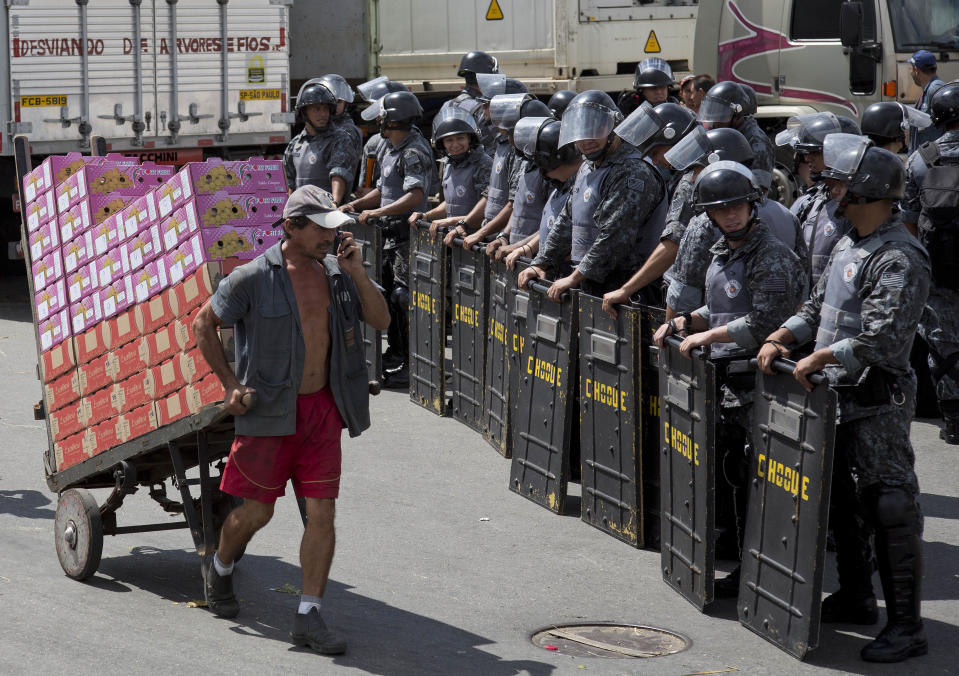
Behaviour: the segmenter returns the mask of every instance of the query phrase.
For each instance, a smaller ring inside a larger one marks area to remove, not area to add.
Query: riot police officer
[[[483,195],[488,185],[492,164],[491,158],[485,154],[479,139],[479,131],[472,116],[461,108],[448,107],[440,111],[433,132],[433,140],[437,155],[445,158],[442,185],[443,202],[426,213],[414,212],[409,219],[411,224],[420,218],[432,222],[431,233],[434,237],[439,228],[449,227],[461,221],[470,226],[479,224],[487,200]]]
[[[918,487],[909,430],[915,405],[916,379],[907,359],[930,285],[930,267],[927,252],[903,226],[895,210],[895,200],[904,194],[905,172],[901,162],[889,151],[873,147],[869,138],[844,134],[831,134],[824,141],[825,164],[847,184],[839,208],[855,227],[835,248],[821,282],[800,310],[767,338],[758,356],[760,368],[769,373],[772,361],[815,338],[815,352],[797,362],[793,375],[810,391],[809,374],[822,370],[840,395],[830,513],[835,538],[840,590],[823,601],[823,621],[874,624],[879,618],[872,586],[868,540],[870,530],[875,533],[875,552],[887,610],[887,624],[877,638],[862,649],[861,656],[866,661],[895,662],[928,652],[920,613],[922,562],[922,518],[917,501]]]
[[[667,318],[700,306],[705,292],[705,272],[711,258],[710,249],[722,234],[704,214],[693,216],[683,233],[673,264],[666,274],[669,284],[666,295]],[[700,167],[699,171],[717,161],[728,160],[750,167],[754,161],[751,146],[742,134],[730,128],[719,128],[706,132],[698,126],[666,154],[666,161],[680,169]],[[756,204],[757,213],[768,229],[804,261],[807,254],[797,219],[781,204],[764,195]]]
[[[648,102],[654,106],[671,100],[674,104],[679,102],[669,96],[669,87],[675,84],[672,70],[668,62],[658,57],[651,57],[643,60],[637,64],[634,78],[633,91],[623,91],[616,103],[624,116],[629,115],[644,102]]]
[[[450,106],[461,108],[474,117],[481,136],[481,142],[488,154],[492,154],[493,142],[497,133],[491,125],[484,112],[481,99],[481,92],[477,82],[477,75],[484,74],[495,74],[500,72],[496,58],[482,51],[472,51],[467,53],[462,57],[457,73],[458,77],[463,77],[466,82],[461,93],[443,104],[443,108]]]
[[[290,191],[307,184],[316,185],[331,193],[335,202],[339,205],[351,192],[359,158],[347,133],[336,126],[332,121],[336,105],[336,97],[327,86],[316,80],[310,80],[302,86],[296,98],[296,116],[305,123],[303,130],[291,140],[284,154],[284,170]]]
[[[547,105],[553,115],[557,120],[561,120],[563,113],[570,102],[576,96],[576,92],[569,90],[557,90],[550,98]]]
[[[609,95],[597,90],[589,90],[576,96],[564,113],[559,144],[574,143],[585,159],[578,172],[573,192],[533,262],[532,266],[520,273],[518,283],[523,287],[535,277],[544,278],[548,271],[558,271],[569,257],[574,267],[572,273],[553,282],[547,294],[558,303],[564,291],[579,287],[585,292],[598,296],[621,285],[645,260],[654,249],[664,225],[667,203],[665,186],[658,172],[643,157],[641,153],[614,133],[614,127],[623,119]]]
[[[540,217],[537,231],[515,244],[504,260],[511,271],[520,257],[532,258],[537,254],[541,242],[545,242],[558,216],[564,209],[583,159],[574,144],[559,145],[561,122],[550,117],[525,117],[518,122],[514,130],[513,137],[515,147],[542,175],[549,191]],[[564,275],[569,271],[563,268],[560,273]]]
[[[745,136],[753,149],[754,156],[752,170],[761,187],[771,185],[773,169],[775,165],[775,149],[768,135],[759,126],[753,116],[756,110],[756,101],[755,92],[736,82],[722,80],[709,89],[699,108],[698,119],[707,129],[730,127],[737,130]]]
[[[748,494],[744,485],[734,485],[734,480],[744,476],[748,467],[748,441],[751,430],[750,417],[755,378],[748,367],[748,359],[754,355],[770,330],[789,317],[804,297],[805,273],[799,257],[768,228],[759,214],[759,203],[763,199],[760,186],[748,168],[736,162],[721,160],[707,166],[697,178],[694,189],[696,207],[722,235],[711,248],[712,258],[705,275],[705,305],[675,317],[660,327],[653,338],[661,348],[665,337],[674,333],[687,334],[679,350],[685,354],[698,347],[710,346],[709,357],[716,363],[722,391],[717,430],[717,466],[722,467],[727,482],[717,486],[717,507],[725,507],[726,520],[737,535],[737,553],[741,546]],[[716,598],[732,597],[738,593],[739,577],[738,567],[730,576],[715,583]]]
[[[900,205],[905,226],[917,234],[932,256],[933,285],[919,327],[920,333],[928,345],[930,370],[936,383],[936,392],[945,423],[940,437],[951,444],[959,444],[959,278],[956,273],[959,256],[956,241],[956,229],[959,222],[959,202],[955,195],[955,187],[959,182],[959,172],[956,168],[959,156],[959,83],[950,83],[937,90],[929,104],[932,123],[946,130],[939,138],[923,145],[908,159],[905,195]]]
[[[669,167],[664,155],[697,126],[695,114],[680,105],[667,102],[654,107],[645,102],[616,128],[615,133],[629,143],[637,147],[647,160],[659,168]],[[673,263],[685,223],[680,226],[676,221],[686,204],[685,196],[676,194],[675,185],[667,184],[667,190],[673,198],[666,216],[666,223],[656,247],[640,269],[622,287],[604,294],[603,309],[612,316],[616,316],[614,305],[626,303],[632,295],[657,281]],[[687,180],[691,193],[692,183],[687,174],[676,172],[673,183],[685,184]],[[647,300],[656,300],[655,294],[647,294]]]
[[[354,91],[342,75],[331,73],[320,77],[319,81],[327,86],[333,93],[337,100],[333,121],[334,125],[344,130],[350,136],[357,154],[361,152],[363,145],[362,132],[354,122],[350,109],[354,101]]]
[[[376,132],[369,137],[363,149],[361,170],[359,180],[354,194],[359,197],[365,195],[375,187],[380,175],[379,160],[380,154],[389,145],[380,133]],[[408,91],[407,86],[400,82],[390,80],[385,76],[381,76],[357,86],[357,91],[362,99],[369,104],[373,104],[377,100],[389,93],[397,91]]]
[[[863,111],[861,122],[862,133],[872,140],[876,146],[884,148],[894,153],[903,153],[907,151],[907,132],[910,128],[925,129],[932,124],[930,116],[926,113],[893,101],[882,101],[871,104]]]
[[[379,121],[380,132],[390,145],[381,157],[381,175],[376,189],[340,208],[345,212],[360,211],[359,220],[364,223],[369,217],[376,217],[385,222],[384,235],[389,241],[384,249],[390,252],[394,288],[390,292],[391,330],[388,334],[388,361],[402,360],[395,369],[387,372],[384,382],[385,387],[404,388],[408,386],[409,325],[408,316],[409,294],[409,228],[407,220],[414,211],[425,212],[427,191],[433,180],[434,167],[432,150],[415,124],[423,116],[422,108],[416,96],[410,92],[403,91],[387,94],[363,113],[364,119],[375,119]]]

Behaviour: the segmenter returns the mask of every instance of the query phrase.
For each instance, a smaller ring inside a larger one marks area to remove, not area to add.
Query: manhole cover
[[[533,644],[541,648],[572,656],[583,657],[622,658],[649,658],[677,653],[689,647],[690,640],[672,631],[650,626],[590,623],[553,626],[537,631],[531,637]]]

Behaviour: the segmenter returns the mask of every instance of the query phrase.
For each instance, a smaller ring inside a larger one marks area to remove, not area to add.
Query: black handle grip
[[[792,374],[796,365],[795,361],[782,358],[777,358],[770,363],[773,371],[783,374]],[[820,371],[809,374],[807,378],[812,384],[817,385],[823,384],[827,382],[826,376]],[[750,365],[758,366],[758,360],[754,358],[750,360]]]
[[[683,338],[673,335],[669,335],[664,339],[664,343],[674,346],[678,349],[683,342]],[[698,347],[691,350],[689,354],[696,356],[701,356],[704,352],[704,348]]]
[[[530,282],[528,287],[530,291],[534,291],[546,296],[552,284],[551,282],[545,282],[539,279],[535,279]],[[571,297],[571,292],[567,290],[560,295],[560,302],[567,302]]]

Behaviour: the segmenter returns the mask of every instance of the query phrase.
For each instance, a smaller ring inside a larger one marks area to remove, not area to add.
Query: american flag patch
[[[904,274],[900,272],[885,272],[881,274],[880,283],[881,285],[890,287],[899,288],[903,287],[905,284]]]
[[[764,282],[762,286],[763,290],[770,292],[775,292],[784,293],[786,290],[786,283],[784,277],[774,276],[769,276]]]

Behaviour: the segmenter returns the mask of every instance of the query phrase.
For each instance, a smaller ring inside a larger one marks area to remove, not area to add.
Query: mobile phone
[[[335,235],[331,249],[333,255],[338,255],[340,252],[340,247],[342,239],[340,231],[338,230]]]

